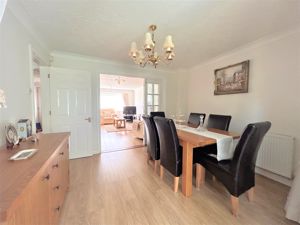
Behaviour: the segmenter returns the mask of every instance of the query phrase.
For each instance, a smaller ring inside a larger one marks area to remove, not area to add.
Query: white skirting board
[[[256,167],[255,171],[256,173],[261,175],[278,182],[288,186],[290,187],[292,183],[292,180],[282,176],[276,174],[266,170],[262,169],[258,167]]]

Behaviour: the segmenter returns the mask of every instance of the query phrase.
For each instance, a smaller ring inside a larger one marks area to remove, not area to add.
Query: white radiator
[[[260,148],[256,162],[256,166],[263,169],[290,179],[292,178],[293,163],[294,147],[294,137],[289,136],[281,134],[270,133],[265,136]]]

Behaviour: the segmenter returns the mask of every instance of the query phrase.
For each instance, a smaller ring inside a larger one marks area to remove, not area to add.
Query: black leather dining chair
[[[222,115],[210,114],[208,118],[207,127],[208,128],[213,128],[221,130],[228,131],[230,123],[232,117],[229,115]],[[217,153],[217,146],[216,144],[212,144],[207,146],[194,149],[193,162],[193,163],[197,163],[199,156],[198,154],[200,150],[203,153],[216,155]]]
[[[174,189],[173,187],[174,193],[178,191],[179,178],[182,172],[182,148],[179,144],[179,140],[177,134],[176,128],[173,120],[161,117],[153,117],[157,128],[158,134],[160,141],[160,176],[163,180],[164,169],[168,170],[172,174],[174,175]]]
[[[203,122],[204,124],[206,114],[204,113],[192,113],[194,112],[190,113],[187,124],[188,124],[188,126],[194,127],[198,127],[200,124],[200,117],[202,114],[203,118]]]
[[[208,118],[207,127],[208,128],[213,128],[228,131],[230,123],[232,117],[229,115],[224,115],[210,114]]]
[[[247,191],[249,201],[252,201],[254,192],[255,180],[255,165],[258,151],[265,135],[271,126],[271,122],[266,122],[254,123],[247,125],[236,147],[232,160],[217,161],[215,157],[202,153],[199,158],[196,171],[196,180],[198,180],[200,184],[204,184],[205,174],[205,169],[206,169],[215,176],[224,185],[231,195],[232,212],[236,217],[238,213],[239,200],[238,197],[242,194]]]
[[[159,139],[155,123],[152,116],[148,116],[144,115],[142,117],[144,121],[146,129],[146,134],[147,148],[148,158],[147,162],[149,163],[150,159],[153,159],[154,161],[154,171],[156,172],[158,169],[160,157],[160,148]]]
[[[150,116],[154,117],[155,116],[165,117],[165,112],[161,111],[158,111],[154,112],[150,112]]]

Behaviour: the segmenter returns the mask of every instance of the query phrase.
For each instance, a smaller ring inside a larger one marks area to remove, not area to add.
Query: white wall
[[[241,132],[247,123],[268,120],[272,122],[271,132],[291,135],[296,137],[296,144],[295,165],[300,159],[300,54],[300,29],[278,36],[258,41],[243,48],[227,54],[198,66],[191,69],[188,84],[188,111],[222,114],[227,114],[232,115],[232,121],[229,129],[233,131]],[[245,60],[250,60],[249,93],[228,95],[214,96],[214,70],[229,65],[240,62]]]
[[[135,104],[137,108],[137,112],[138,116],[140,113],[140,115],[144,114],[144,104],[145,100],[144,93],[144,86],[140,86],[142,87],[137,88],[134,90]]]
[[[144,78],[153,80],[157,79],[161,80],[162,85],[163,89],[163,95],[164,97],[162,106],[163,106],[162,110],[166,111],[167,114],[173,114],[176,110],[176,105],[178,104],[177,97],[177,74],[167,71],[156,69],[152,69],[152,67],[141,68],[134,64],[130,66],[109,61],[86,56],[82,56],[68,53],[56,52],[52,53],[53,59],[52,66],[73,69],[78,69],[85,70],[91,72],[92,76],[92,102],[97,103],[99,102],[100,83],[99,74],[117,74],[121,76],[127,76],[132,77],[132,76]],[[93,149],[94,153],[99,152],[98,145],[99,147],[99,125],[100,121],[99,114],[99,107],[97,104],[93,104],[93,116],[92,114],[93,122]]]
[[[11,1],[8,1],[8,6],[6,10],[2,21],[0,25],[0,88],[4,89],[6,95],[7,107],[6,109],[0,109],[0,146],[5,144],[4,126],[8,122],[16,122],[22,118],[32,118],[33,114],[32,109],[32,95],[30,92],[32,71],[30,67],[29,46],[30,44],[46,62],[48,59],[48,51],[41,43],[29,28],[25,17],[21,18],[22,14],[17,14],[17,10],[12,11],[13,5],[9,5]]]

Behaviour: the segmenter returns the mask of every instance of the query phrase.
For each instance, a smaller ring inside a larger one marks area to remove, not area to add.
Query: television
[[[124,106],[123,111],[123,116],[125,120],[126,118],[126,121],[128,121],[132,122],[135,117],[136,113],[136,106]]]
[[[136,106],[124,106],[123,110],[123,114],[126,115],[136,115]]]

